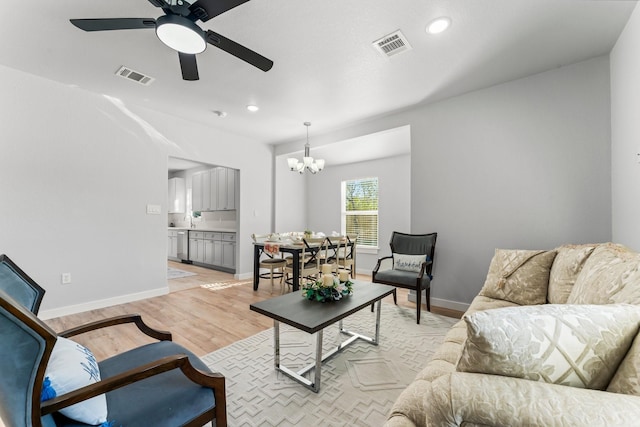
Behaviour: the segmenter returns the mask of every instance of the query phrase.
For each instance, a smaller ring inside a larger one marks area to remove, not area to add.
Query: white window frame
[[[357,249],[359,253],[366,253],[377,254],[379,250],[379,244],[380,240],[379,231],[379,210],[353,211],[358,213],[348,213],[346,209],[346,186],[348,182],[366,179],[376,179],[378,182],[378,205],[379,203],[379,181],[378,177],[367,177],[365,178],[361,178],[349,179],[341,181],[341,232],[344,236],[346,233],[346,221],[347,215],[374,215],[378,218],[376,234],[378,245],[364,245],[358,242]]]

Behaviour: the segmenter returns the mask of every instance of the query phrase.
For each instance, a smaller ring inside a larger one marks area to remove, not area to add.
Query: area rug
[[[190,272],[173,268],[168,266],[167,277],[168,280],[186,277],[197,275],[197,273]]]
[[[203,357],[204,362],[214,371],[220,372],[226,377],[228,422],[230,427],[253,426],[381,426],[385,421],[393,402],[426,364],[456,319],[423,312],[420,326],[416,324],[415,311],[383,302],[381,321],[380,344],[376,346],[359,340],[323,364],[320,392],[316,393],[274,370],[273,328],[232,344]],[[283,365],[298,370],[312,362],[316,337],[281,324],[281,360]],[[344,328],[372,336],[375,330],[375,314],[368,309],[364,309],[344,320]],[[325,352],[339,343],[346,336],[339,334],[337,324],[325,329],[323,347]]]
[[[235,281],[226,281],[224,282],[220,282],[208,284],[205,284],[199,285],[203,288],[214,291],[218,290],[225,289],[236,286],[245,285],[250,283],[254,283],[251,281],[243,281],[239,282]]]

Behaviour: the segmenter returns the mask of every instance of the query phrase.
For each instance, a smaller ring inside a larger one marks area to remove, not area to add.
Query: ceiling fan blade
[[[221,35],[210,30],[207,30],[206,35],[206,41],[210,44],[223,50],[252,65],[266,72],[272,68],[274,62],[267,58]]]
[[[199,80],[198,70],[197,66],[196,55],[194,54],[186,54],[178,51],[183,80],[192,81]]]
[[[190,11],[195,14],[197,18],[204,22],[223,13],[244,3],[250,0],[198,0],[189,7]],[[198,16],[197,9],[204,9],[206,16]]]
[[[151,18],[106,18],[104,19],[70,19],[70,22],[77,27],[85,31],[99,31],[112,30],[135,29],[149,28],[154,29],[156,25],[155,19]]]

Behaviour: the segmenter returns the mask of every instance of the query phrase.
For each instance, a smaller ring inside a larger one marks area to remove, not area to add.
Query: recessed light
[[[247,110],[251,112],[257,112],[259,109],[260,108],[256,105],[251,104],[246,106]]]
[[[438,34],[443,32],[449,28],[451,24],[451,19],[448,17],[439,17],[429,23],[426,28],[427,33],[432,34]]]

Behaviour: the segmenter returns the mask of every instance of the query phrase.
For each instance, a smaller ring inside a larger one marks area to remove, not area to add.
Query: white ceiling
[[[204,29],[211,29],[270,58],[276,65],[265,73],[211,46],[198,57],[200,81],[182,81],[176,53],[163,45],[151,29],[86,33],[69,24],[69,18],[159,17],[163,12],[145,0],[55,0],[20,0],[3,13],[0,28],[0,64],[43,77],[121,99],[125,104],[140,105],[199,121],[264,142],[279,143],[305,138],[304,120],[313,122],[312,132],[322,134],[357,121],[421,103],[425,103],[609,53],[635,6],[636,1],[590,0],[342,0],[253,0],[199,25]],[[414,49],[389,59],[381,56],[370,43],[400,28]],[[157,79],[151,86],[143,86],[113,75],[122,64]],[[424,27],[430,20],[445,14],[454,20],[450,31],[436,36],[425,34]],[[249,113],[244,107],[252,102],[262,107],[258,113]],[[227,111],[225,119],[213,115],[212,110]]]

